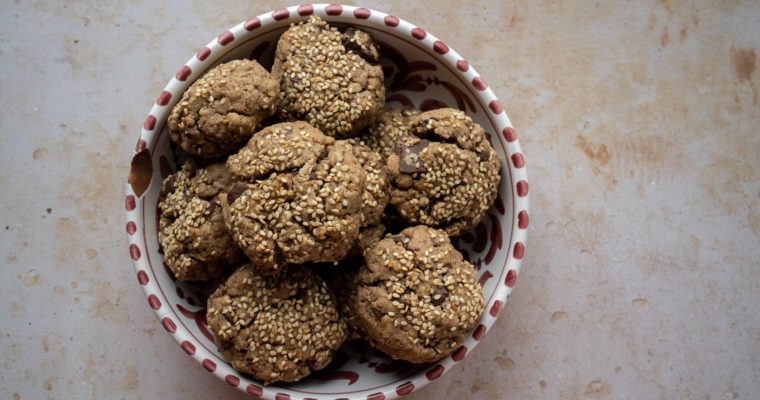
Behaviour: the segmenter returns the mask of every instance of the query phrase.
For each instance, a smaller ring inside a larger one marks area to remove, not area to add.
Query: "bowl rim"
[[[140,153],[154,150],[160,133],[171,110],[168,106],[174,93],[181,96],[187,86],[204,73],[219,59],[246,40],[252,40],[264,33],[262,28],[275,24],[288,23],[297,22],[314,13],[329,22],[350,23],[360,26],[366,24],[398,37],[436,58],[453,73],[478,101],[489,120],[498,131],[493,133],[506,155],[507,174],[502,177],[509,177],[513,210],[508,247],[499,246],[507,255],[494,291],[488,300],[479,324],[465,342],[472,342],[469,351],[483,338],[499,316],[519,276],[527,238],[529,197],[527,173],[523,154],[515,132],[504,108],[489,86],[467,61],[435,36],[420,27],[395,16],[376,10],[363,7],[323,3],[295,5],[261,14],[229,28],[202,48],[178,70],[157,98],[143,124],[134,154],[132,170]],[[422,388],[449,370],[467,355],[469,349],[464,344],[450,355],[434,364],[426,371],[421,369],[412,375],[378,387],[351,392],[336,393],[332,396],[270,385],[262,386],[235,371],[225,363],[217,365],[183,324],[174,310],[161,304],[168,302],[160,287],[147,273],[152,270],[149,259],[141,254],[147,253],[144,221],[145,211],[143,193],[136,193],[131,183],[133,179],[131,170],[125,189],[126,228],[130,255],[140,284],[151,308],[159,319],[165,330],[179,343],[181,348],[207,370],[237,389],[252,395],[277,400],[304,397],[325,398],[376,399],[392,399]]]

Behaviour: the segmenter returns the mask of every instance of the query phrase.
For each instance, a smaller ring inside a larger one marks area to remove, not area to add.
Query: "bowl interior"
[[[128,230],[130,237],[130,252],[138,270],[138,279],[145,289],[151,307],[156,311],[164,326],[180,343],[183,350],[201,362],[204,368],[218,375],[230,384],[250,393],[274,398],[277,394],[294,398],[365,398],[380,394],[387,398],[421,387],[462,359],[478,342],[493,323],[513,286],[522,256],[524,236],[520,212],[527,208],[527,197],[515,195],[516,181],[524,179],[509,158],[520,151],[506,116],[485,84],[458,54],[448,49],[444,54],[438,40],[425,32],[424,40],[414,26],[390,16],[390,25],[388,15],[372,10],[366,19],[362,10],[343,5],[341,15],[328,15],[329,5],[313,5],[310,10],[334,24],[350,24],[369,31],[380,44],[382,65],[386,76],[387,102],[416,106],[422,110],[447,106],[463,110],[485,129],[502,162],[502,176],[497,201],[476,228],[452,241],[477,268],[486,299],[486,308],[476,328],[468,336],[466,343],[450,356],[434,364],[416,365],[394,360],[364,345],[345,344],[329,367],[295,384],[281,384],[263,387],[257,382],[232,370],[217,350],[205,320],[205,300],[216,284],[176,282],[162,260],[157,239],[157,202],[162,180],[176,169],[181,157],[177,147],[170,142],[165,122],[169,112],[192,81],[217,64],[239,58],[255,59],[270,70],[278,37],[290,23],[302,19],[303,7],[289,7],[287,17],[278,20],[278,11],[260,16],[230,29],[231,40],[223,34],[203,49],[180,70],[161,95],[151,111],[139,140],[127,190]],[[514,204],[524,200],[524,205]]]

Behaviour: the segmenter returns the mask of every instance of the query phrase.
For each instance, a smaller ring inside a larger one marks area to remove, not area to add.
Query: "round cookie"
[[[474,267],[452,246],[446,232],[424,226],[418,226],[406,229],[399,234],[382,240],[364,252],[365,260],[358,274],[356,292],[353,304],[356,322],[374,346],[395,358],[417,363],[436,361],[445,356],[462,344],[466,335],[476,324],[485,305],[482,289],[477,281]]]
[[[181,169],[164,180],[158,204],[160,213],[158,239],[164,253],[164,260],[178,280],[208,280],[222,275],[227,269],[240,261],[244,256],[226,229],[218,196],[232,181],[223,163],[212,164],[204,168],[189,159]]]
[[[374,121],[383,110],[385,94],[382,69],[379,64],[378,48],[369,34],[353,28],[347,28],[341,32],[316,16],[312,16],[307,20],[293,25],[280,37],[276,50],[272,74],[280,85],[278,116],[285,121],[303,120],[313,125],[329,136],[344,138],[355,136],[362,129]]]
[[[412,118],[410,124],[411,136],[398,142],[395,153],[388,158],[387,165],[392,187],[391,202],[403,219],[412,224],[423,224],[445,230],[451,236],[456,236],[474,227],[493,203],[496,197],[500,178],[501,163],[485,134],[483,128],[461,111],[447,108],[424,112]]]
[[[276,124],[257,132],[242,150],[228,158],[227,167],[235,182],[220,198],[226,222],[234,239],[256,267],[263,271],[275,272],[288,264],[300,264],[308,262],[332,262],[341,260],[357,238],[362,216],[362,199],[366,186],[366,174],[353,154],[350,144],[326,136],[309,124],[300,121]]]
[[[334,298],[323,281],[308,268],[292,267],[287,274],[266,277],[250,265],[245,265],[233,273],[207,300],[207,320],[222,353],[237,371],[247,373],[267,384],[277,381],[294,382],[328,365],[334,353],[346,338],[346,326],[339,316]]]
[[[396,106],[385,110],[375,122],[368,127],[360,138],[373,150],[377,152],[386,160],[390,155],[394,153],[396,144],[399,140],[410,136],[410,118],[422,112],[412,107],[400,107]]]
[[[171,112],[168,120],[169,132],[172,140],[188,153],[203,158],[217,158],[235,151],[249,139],[259,124],[275,113],[279,91],[278,83],[266,70],[255,61],[247,60],[234,60],[214,67],[191,85]]]
[[[378,224],[382,218],[384,210],[389,201],[390,197],[388,188],[389,184],[385,163],[381,156],[361,141],[354,139],[350,139],[347,141],[351,146],[352,152],[365,172],[366,174],[366,188],[363,194],[362,201],[362,227]]]

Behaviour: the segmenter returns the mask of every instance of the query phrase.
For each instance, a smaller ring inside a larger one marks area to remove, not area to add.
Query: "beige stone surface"
[[[523,273],[501,319],[474,353],[452,371],[408,398],[613,399],[757,399],[760,391],[760,75],[757,58],[760,47],[760,2],[697,0],[588,1],[512,0],[474,3],[385,1],[359,3],[409,19],[439,36],[474,64],[504,103],[524,147],[531,185],[531,227]],[[89,398],[241,399],[245,397],[203,370],[161,329],[136,282],[125,240],[122,191],[133,146],[146,111],[170,76],[200,46],[232,24],[287,3],[268,1],[166,1],[62,2],[19,0],[0,3],[0,258],[0,399]]]

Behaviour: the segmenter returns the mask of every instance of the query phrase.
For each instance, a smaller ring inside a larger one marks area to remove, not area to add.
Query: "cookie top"
[[[346,325],[339,317],[334,296],[329,291],[326,284],[308,268],[291,268],[288,273],[275,276],[265,276],[250,265],[245,265],[233,273],[209,298],[207,304],[207,321],[216,338],[221,351],[236,370],[249,374],[267,384],[277,381],[294,382],[328,365],[334,353],[346,338]]]
[[[279,90],[278,82],[261,66],[256,61],[244,60],[234,60],[214,67],[191,85],[171,112],[168,120],[169,132],[172,140],[188,153],[203,158],[217,158],[235,151],[249,139],[259,124],[275,112]]]
[[[356,139],[350,139],[346,142],[351,145],[352,152],[366,173],[366,188],[363,194],[362,201],[362,227],[378,224],[382,218],[384,210],[390,199],[388,177],[385,162],[380,155],[361,141]]]
[[[218,196],[232,181],[223,163],[212,164],[206,167],[200,167],[196,161],[189,160],[175,173],[164,179],[158,205],[160,213],[158,240],[164,252],[164,260],[178,280],[208,280],[222,275],[227,268],[242,260],[242,253],[226,229]]]
[[[401,139],[410,136],[410,118],[422,112],[412,107],[404,107],[396,106],[385,110],[374,123],[370,125],[362,135],[361,138],[371,149],[377,152],[386,160],[390,155],[394,153],[396,144]]]
[[[354,305],[356,322],[374,346],[395,358],[417,363],[437,361],[463,343],[466,333],[473,328],[480,316],[485,304],[482,290],[477,281],[474,268],[451,244],[446,232],[424,226],[418,226],[406,229],[399,234],[382,240],[365,251],[365,261],[358,273]]]
[[[228,158],[227,168],[235,182],[220,198],[226,222],[235,240],[256,267],[264,271],[274,272],[289,264],[299,264],[309,262],[330,262],[342,259],[357,237],[362,217],[362,199],[366,186],[366,175],[348,143],[335,141],[307,123],[298,121],[272,125],[255,134],[242,150]]]
[[[278,113],[279,118],[286,121],[304,120],[323,131],[326,135],[341,138],[352,137],[377,118],[383,109],[385,93],[383,72],[379,64],[378,48],[369,34],[349,27],[342,32],[315,15],[308,19],[292,26],[281,36],[276,49],[272,75],[279,81],[280,91]]]
[[[411,136],[398,142],[395,152],[386,161],[392,188],[391,201],[403,219],[412,224],[423,224],[445,230],[451,236],[456,236],[474,227],[490,207],[496,198],[500,177],[501,163],[485,134],[483,128],[461,111],[445,108],[425,112],[413,117],[410,122]]]

